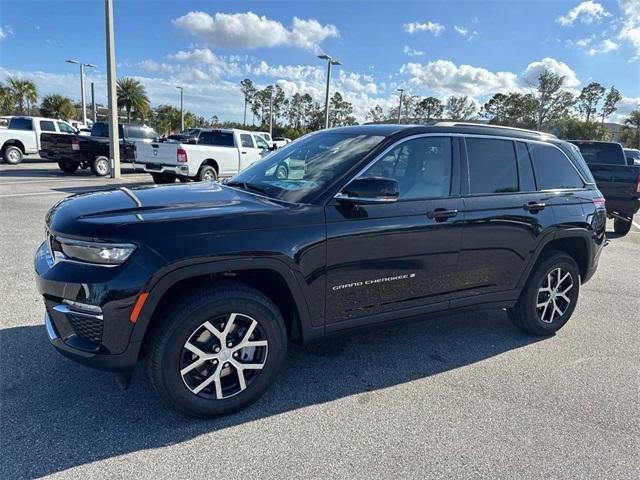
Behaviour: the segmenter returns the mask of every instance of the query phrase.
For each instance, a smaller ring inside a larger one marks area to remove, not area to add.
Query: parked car
[[[640,165],[640,150],[638,149],[625,148],[624,150],[625,156],[627,160],[628,165]]]
[[[273,143],[276,148],[280,148],[291,142],[291,140],[287,138],[283,137],[276,137],[273,139]]]
[[[9,164],[17,164],[21,163],[25,155],[30,155],[37,154],[41,147],[41,138],[50,132],[67,137],[76,133],[71,125],[64,121],[56,119],[41,117],[13,116],[8,118],[8,123],[6,128],[0,129],[0,154],[5,162]]]
[[[284,361],[289,341],[306,343],[330,334],[350,335],[352,330],[450,311],[504,308],[515,326],[533,335],[553,335],[569,321],[578,301],[580,288],[595,272],[605,239],[605,202],[581,156],[567,143],[550,136],[486,126],[462,127],[392,125],[365,125],[318,131],[276,151],[238,174],[226,184],[206,183],[120,189],[70,197],[55,205],[46,216],[46,239],[35,255],[37,286],[47,308],[43,319],[52,345],[68,357],[94,367],[116,371],[123,387],[129,384],[134,367],[145,358],[155,390],[166,404],[186,415],[203,418],[230,413],[256,400],[273,382]],[[291,160],[304,163],[303,178],[276,178],[277,166]]]
[[[197,144],[177,142],[164,142],[138,143],[136,147],[136,161],[144,170],[152,175],[154,182],[158,184],[173,183],[178,179],[184,181],[191,179],[202,181],[216,180],[220,177],[227,177],[235,174],[260,159],[267,150],[257,140],[250,132],[237,129],[200,129]]]
[[[599,189],[603,194],[606,200],[606,206],[609,217],[614,219],[614,229],[617,234],[626,235],[631,229],[633,216],[640,207],[640,167],[629,163],[620,144],[609,142],[573,140],[570,142],[578,147],[594,177]]]
[[[108,176],[111,171],[111,165],[109,157],[109,130],[108,123],[102,122],[96,122],[92,128],[90,136],[82,135],[63,136],[55,133],[42,134],[42,146],[40,152],[41,157],[57,162],[61,170],[66,173],[73,173],[80,168],[90,168],[96,176]],[[159,137],[158,133],[150,127],[127,124],[119,124],[120,158],[124,164],[128,163],[135,168],[134,162],[135,158],[135,148],[136,142],[151,142]]]

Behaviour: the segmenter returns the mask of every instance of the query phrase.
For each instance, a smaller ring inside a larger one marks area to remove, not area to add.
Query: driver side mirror
[[[391,178],[381,177],[367,177],[365,178],[358,178],[349,183],[343,190],[334,197],[339,203],[355,205],[360,204],[393,203],[397,201],[399,196],[399,186],[397,180]]]

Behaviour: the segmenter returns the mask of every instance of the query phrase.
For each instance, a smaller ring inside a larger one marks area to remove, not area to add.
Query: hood
[[[210,182],[199,182],[181,185],[157,186],[147,186],[131,188],[121,187],[117,189],[76,195],[65,199],[52,208],[46,216],[47,226],[56,233],[66,233],[72,235],[99,237],[108,237],[109,232],[129,226],[154,223],[189,222],[205,219],[227,219],[226,226],[232,228],[242,228],[236,221],[229,222],[228,219],[237,219],[241,216],[272,213],[287,209],[286,205],[260,196]],[[246,228],[251,228],[251,223],[245,223]]]

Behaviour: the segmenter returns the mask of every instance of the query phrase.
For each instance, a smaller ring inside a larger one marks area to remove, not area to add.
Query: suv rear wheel
[[[241,284],[229,282],[193,292],[164,313],[162,319],[156,319],[164,322],[155,334],[150,346],[149,369],[152,384],[162,400],[169,406],[186,415],[199,418],[207,418],[226,414],[242,408],[259,398],[274,380],[286,356],[287,336],[283,320],[278,310],[270,300],[257,290]]]
[[[93,174],[97,176],[104,177],[111,173],[111,165],[110,161],[107,157],[103,156],[97,156],[94,160],[91,166],[91,170]]]
[[[201,166],[197,177],[199,181],[217,181],[217,173],[213,166],[206,165]]]
[[[11,145],[6,147],[3,153],[3,157],[4,161],[8,164],[18,164],[22,162],[23,158],[23,153],[21,149],[16,146]]]
[[[529,333],[537,335],[551,335],[564,326],[571,316],[576,306],[579,294],[580,284],[580,276],[578,266],[572,257],[564,253],[555,251],[547,255],[535,266],[515,307],[507,310],[510,320],[519,328]]]

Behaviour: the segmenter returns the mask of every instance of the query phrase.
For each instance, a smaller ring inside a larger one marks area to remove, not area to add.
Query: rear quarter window
[[[226,147],[235,147],[233,132],[213,131],[209,132],[202,132],[199,138],[199,144]]]
[[[40,120],[39,122],[40,130],[43,131],[50,132],[54,132],[56,131],[54,121]]]
[[[532,162],[538,190],[567,189],[584,188],[584,183],[576,170],[570,161],[564,153],[554,146],[536,143],[529,143],[528,146]]]

